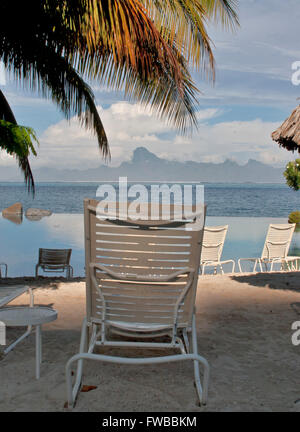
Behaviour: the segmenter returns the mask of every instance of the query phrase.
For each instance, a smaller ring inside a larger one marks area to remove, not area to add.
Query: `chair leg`
[[[235,271],[235,262],[236,261],[232,260],[232,273],[236,272]]]
[[[238,259],[238,262],[239,272],[242,273],[241,260],[242,259]]]
[[[40,377],[40,366],[42,359],[42,338],[41,333],[42,335],[41,327],[42,326],[38,325],[36,327],[36,379],[39,379]]]
[[[259,261],[260,271],[263,272],[262,263],[260,259],[259,259],[258,263]]]
[[[75,382],[72,388],[72,379],[71,370],[72,358],[66,363],[66,373],[67,391],[68,405],[71,409],[73,407],[77,397],[77,395],[80,389],[82,381],[83,363],[83,359],[79,359],[77,362],[77,368]],[[87,336],[88,329],[86,317],[85,317],[82,324],[81,337],[80,343],[79,354],[89,351],[87,349]]]
[[[209,366],[206,360],[201,356],[201,362],[204,367],[203,387],[202,389],[200,378],[199,366],[199,362],[200,357],[198,354],[197,338],[196,327],[196,321],[194,313],[192,323],[192,346],[193,354],[197,356],[199,359],[193,361],[194,365],[194,376],[196,389],[200,404],[206,405],[208,395],[209,375],[210,371],[209,370]]]
[[[39,265],[36,265],[35,270],[35,276],[37,279],[38,275],[38,271]]]
[[[4,354],[6,355],[7,354],[12,350],[13,350],[16,345],[23,340],[28,336],[31,334],[31,327],[33,326],[28,326],[28,327],[27,331],[23,334],[17,339],[12,343],[4,350]]]
[[[69,265],[67,268],[67,279],[71,279],[73,276],[73,270],[72,266]]]
[[[186,349],[186,350],[189,354],[190,350],[190,345],[189,338],[187,332],[187,331],[184,327],[183,332],[183,336]]]

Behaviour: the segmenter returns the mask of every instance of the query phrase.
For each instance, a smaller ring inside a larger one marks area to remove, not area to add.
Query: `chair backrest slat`
[[[270,224],[268,230],[266,238],[261,257],[262,259],[267,258],[267,259],[278,258],[282,258],[287,256],[295,227],[295,224]]]
[[[224,225],[226,226],[205,227],[204,230],[203,242],[201,256],[201,262],[214,261],[219,261],[221,257],[228,229],[228,225]]]
[[[87,301],[87,316],[89,321],[98,322],[102,320],[103,306],[99,293],[92,287],[89,263],[99,263],[118,274],[126,276],[128,280],[116,279],[108,274],[99,270],[96,271],[96,278],[105,300],[106,308],[106,320],[141,324],[172,325],[175,306],[187,283],[188,279],[187,274],[180,275],[171,281],[164,282],[153,279],[169,275],[186,267],[193,268],[196,274],[193,281],[193,285],[178,311],[179,325],[185,326],[190,325],[194,306],[196,292],[205,214],[204,208],[202,217],[191,221],[140,221],[104,219],[98,219],[96,212],[97,201],[85,200],[85,237],[86,259]],[[137,281],[136,276],[152,277],[151,281]]]

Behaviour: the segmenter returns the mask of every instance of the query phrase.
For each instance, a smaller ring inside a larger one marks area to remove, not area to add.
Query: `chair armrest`
[[[148,282],[167,282],[172,280],[181,275],[186,274],[194,274],[195,270],[192,268],[186,267],[169,275],[165,276],[159,276],[161,275],[153,276],[128,275],[124,274],[115,272],[108,267],[109,266],[104,266],[98,263],[90,263],[90,269],[95,271],[97,269],[102,271],[107,274],[116,279],[123,280],[135,280],[143,282],[143,281]]]
[[[273,245],[284,245],[288,243],[288,241],[279,242],[273,241],[268,241],[265,243]]]

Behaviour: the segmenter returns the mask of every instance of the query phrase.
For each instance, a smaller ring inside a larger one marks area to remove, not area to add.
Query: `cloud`
[[[246,162],[250,157],[267,163],[283,165],[286,161],[291,159],[292,155],[285,150],[279,149],[277,144],[270,139],[270,133],[280,125],[276,122],[265,122],[260,119],[249,121],[223,121],[219,119],[220,109],[205,109],[198,112],[199,126],[198,130],[191,138],[178,135],[172,129],[152,115],[150,110],[144,108],[138,104],[119,102],[106,109],[99,109],[109,140],[112,157],[110,166],[117,166],[121,163],[130,159],[135,148],[142,145],[158,156],[171,160],[187,161],[185,160],[220,162],[230,157],[240,163]],[[105,162],[100,157],[96,139],[79,125],[74,117],[69,123],[64,120],[48,128],[40,138],[41,145],[38,151],[38,157],[32,159],[32,167],[46,166],[50,168],[86,169],[97,167]]]
[[[47,229],[52,240],[56,240],[60,242],[64,242],[70,245],[73,249],[77,249],[81,250],[84,246],[83,241],[84,237],[83,222],[83,216],[80,214],[53,214],[49,217],[43,218],[40,223]]]

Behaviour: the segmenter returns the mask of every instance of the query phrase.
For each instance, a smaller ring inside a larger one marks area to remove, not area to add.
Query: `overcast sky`
[[[278,147],[270,138],[271,132],[278,127],[298,103],[297,99],[300,95],[300,86],[292,85],[292,64],[300,60],[299,36],[300,0],[239,0],[239,15],[241,27],[233,34],[214,27],[209,27],[209,33],[215,45],[214,49],[217,71],[216,83],[213,87],[201,80],[197,73],[192,73],[202,93],[199,99],[199,130],[190,138],[180,136],[153,115],[136,104],[126,102],[121,93],[106,91],[93,84],[97,103],[109,139],[112,156],[111,165],[115,166],[130,158],[134,149],[139,146],[143,146],[157,155],[168,159],[221,162],[228,158],[243,164],[250,158],[274,165],[281,166],[297,156]],[[31,161],[33,167],[47,166],[62,167],[67,163],[69,168],[81,168],[96,167],[103,162],[99,155],[96,140],[79,127],[75,118],[69,124],[52,102],[41,99],[28,91],[24,91],[11,80],[0,66],[0,86],[12,107],[19,124],[30,126],[36,130],[41,145],[38,151],[38,157]],[[0,165],[14,165],[14,161],[5,157],[0,159]]]

